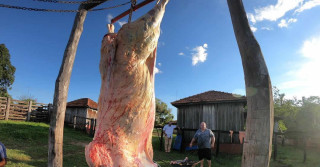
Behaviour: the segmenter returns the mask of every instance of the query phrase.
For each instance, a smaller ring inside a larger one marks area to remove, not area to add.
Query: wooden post
[[[277,132],[274,132],[274,158],[273,156],[274,160],[275,161],[276,161],[277,153]]]
[[[90,135],[93,136],[94,136],[93,130],[94,128],[94,120],[92,117],[90,120]]]
[[[217,144],[216,153],[216,157],[218,157],[219,152],[220,138],[220,129],[218,132],[217,141],[216,139]]]
[[[32,101],[31,100],[29,101],[28,110],[27,121],[30,121],[30,118],[32,110]]]
[[[304,152],[303,159],[303,163],[305,163],[307,158],[306,145],[306,139],[304,136],[303,141],[303,148],[304,146],[303,151]]]
[[[58,76],[55,83],[55,89],[53,105],[53,110],[50,117],[49,139],[48,158],[48,167],[63,167],[63,134],[65,114],[66,106],[69,84],[75,56],[80,38],[83,30],[83,26],[87,13],[87,11],[97,6],[106,1],[107,0],[102,0],[98,3],[81,4],[79,8],[79,12],[76,14],[72,30],[70,35],[69,40],[64,53],[63,59]],[[89,2],[93,0],[88,0]]]
[[[245,79],[247,103],[248,108],[246,126],[246,135],[243,148],[242,163],[242,167],[268,167],[270,163],[270,159],[272,150],[273,120],[274,115],[273,106],[273,100],[272,87],[267,67],[261,50],[259,44],[255,38],[253,33],[250,28],[245,10],[243,5],[242,0],[227,0],[235,35],[241,56]]]
[[[50,115],[52,111],[52,104],[50,102],[48,105],[48,115],[47,122],[51,123],[50,122]]]
[[[185,150],[184,143],[185,145],[184,140],[185,140],[184,137],[185,135],[184,134],[185,130],[183,128],[182,130],[182,137],[181,135],[182,139],[181,137],[181,143],[180,152],[183,152]]]
[[[73,116],[73,126],[74,130],[76,127],[76,123],[77,119],[76,121],[76,116]]]
[[[94,119],[94,132],[93,133],[95,134],[97,123],[97,119]],[[93,136],[94,136],[94,135],[93,134]]]
[[[163,145],[163,128],[161,128],[161,132],[160,145],[160,151],[162,151]]]
[[[7,121],[9,119],[10,105],[11,101],[10,97],[7,97],[7,103],[6,107],[5,120]]]

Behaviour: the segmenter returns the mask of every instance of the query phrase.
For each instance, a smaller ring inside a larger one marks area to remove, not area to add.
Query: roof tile
[[[176,106],[188,104],[209,103],[217,103],[231,101],[237,101],[246,102],[246,97],[240,95],[229,93],[217,91],[209,91],[202,93],[187,97],[173,102],[171,104],[175,106]]]
[[[90,108],[95,109],[97,110],[98,106],[98,104],[89,98],[80,98],[82,99],[78,99],[67,103],[67,107],[86,107]]]

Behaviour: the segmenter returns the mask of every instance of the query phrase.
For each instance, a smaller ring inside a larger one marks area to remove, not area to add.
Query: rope
[[[136,4],[136,0],[131,0],[131,6],[129,15],[128,22],[129,24],[131,22],[133,9]]]
[[[49,12],[69,12],[69,13],[74,12],[78,12],[81,10],[65,10],[53,9],[49,9],[33,8],[26,7],[14,6],[2,4],[0,4],[0,7],[5,8],[13,9],[24,10],[32,11]],[[111,9],[123,6],[128,4],[131,2],[125,2],[125,3],[109,7],[96,9],[87,10],[90,11],[98,11]]]

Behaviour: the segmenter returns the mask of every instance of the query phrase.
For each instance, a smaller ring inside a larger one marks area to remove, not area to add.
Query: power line
[[[10,5],[0,4],[0,7],[5,8],[13,9],[24,10],[32,11],[49,12],[70,12],[68,13],[73,12],[78,12],[81,10],[65,10],[53,9],[49,9],[33,8],[26,7],[14,6]],[[123,6],[128,4],[132,2],[130,1],[128,2],[127,2],[117,5],[109,7],[103,8],[93,9],[87,10],[90,11],[98,11],[111,9]]]

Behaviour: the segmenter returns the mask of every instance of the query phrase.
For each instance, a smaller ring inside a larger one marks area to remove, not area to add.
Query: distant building
[[[227,131],[231,130],[236,131],[244,131],[245,119],[246,115],[245,108],[247,101],[246,97],[224,92],[216,91],[208,91],[193,96],[187,97],[170,103],[177,108],[177,123],[179,127],[194,129],[198,129],[200,125],[203,121],[207,123],[207,128],[214,130],[222,130]],[[188,132],[184,135],[185,139],[190,141],[194,134],[194,132]],[[228,135],[223,135],[219,138],[221,142],[228,142],[227,140],[229,139]],[[238,140],[237,134],[233,139]]]
[[[90,118],[92,118],[96,119],[97,117],[97,112],[98,104],[92,100],[88,98],[81,98],[67,103],[65,121],[69,123],[73,123],[74,119],[74,116],[76,116],[76,121],[77,125],[82,125],[89,124],[90,120]]]

